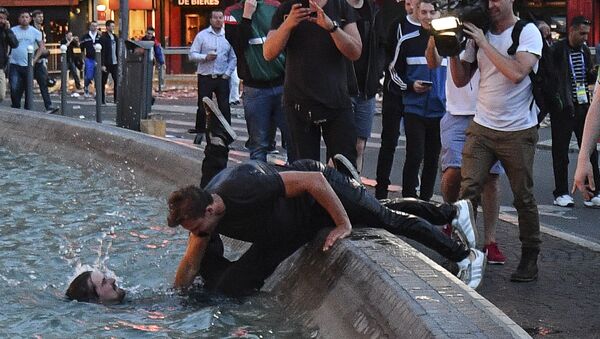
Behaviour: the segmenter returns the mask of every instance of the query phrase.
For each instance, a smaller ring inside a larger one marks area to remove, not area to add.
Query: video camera
[[[432,31],[438,52],[442,56],[456,56],[463,50],[466,44],[467,37],[465,37],[463,30],[463,22],[469,22],[480,28],[485,32],[488,30],[490,25],[488,13],[488,0],[457,0],[455,1],[450,1],[439,9],[446,11],[448,15],[431,21]]]

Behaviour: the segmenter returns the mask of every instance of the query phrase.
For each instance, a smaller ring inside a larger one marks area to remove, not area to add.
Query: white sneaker
[[[564,207],[573,207],[574,205],[574,200],[570,195],[566,194],[560,196],[555,198],[553,204],[557,206]]]
[[[593,199],[588,200],[584,200],[584,202],[583,202],[586,207],[595,208],[600,208],[600,195],[597,195],[592,198]]]
[[[470,287],[474,289],[478,288],[482,281],[486,262],[485,258],[485,254],[477,249],[471,248],[469,256],[461,261],[457,263],[459,270],[457,277]]]
[[[458,232],[461,239],[468,247],[473,249],[476,248],[477,242],[477,231],[476,227],[474,211],[470,200],[460,200],[453,204],[457,207],[456,217],[452,221],[452,225],[456,230]]]

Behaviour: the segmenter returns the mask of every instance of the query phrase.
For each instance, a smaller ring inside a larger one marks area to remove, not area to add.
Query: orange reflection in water
[[[157,325],[148,325],[136,324],[124,321],[118,321],[119,324],[139,330],[149,332],[158,332],[162,330],[162,327],[161,327]]]

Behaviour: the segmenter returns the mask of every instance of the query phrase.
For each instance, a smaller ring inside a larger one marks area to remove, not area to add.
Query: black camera
[[[459,0],[455,1],[450,1],[440,9],[446,11],[448,15],[432,21],[431,25],[438,52],[441,56],[456,56],[464,49],[467,39],[464,34],[463,29],[463,22],[468,22],[473,24],[481,29],[486,33],[489,28],[490,24],[488,12],[488,1],[478,0]]]

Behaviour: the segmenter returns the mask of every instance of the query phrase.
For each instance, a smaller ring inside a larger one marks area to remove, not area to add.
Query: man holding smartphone
[[[422,0],[415,5],[421,25],[420,29],[405,35],[399,43],[398,50],[398,56],[391,79],[395,85],[389,88],[401,90],[404,107],[404,116],[406,136],[406,158],[403,170],[403,197],[419,198],[426,201],[431,200],[437,174],[438,162],[441,145],[440,138],[440,121],[446,110],[445,105],[445,88],[447,61],[443,61],[440,66],[432,69],[428,68],[425,53],[430,35],[429,30],[433,19],[439,17],[438,4],[436,0]],[[417,188],[419,184],[419,171],[422,161],[423,165],[420,186],[420,191],[417,196]]]
[[[362,45],[356,23],[355,11],[343,0],[310,0],[309,5],[290,1],[281,4],[273,17],[270,31],[264,44],[263,54],[266,60],[275,60],[284,50],[286,54],[286,75],[284,85],[284,109],[289,125],[292,143],[288,148],[295,159],[309,159],[320,160],[320,141],[322,135],[327,147],[327,159],[331,159],[336,154],[343,154],[355,167],[356,163],[356,129],[347,82],[347,59],[354,61],[360,57]]]

